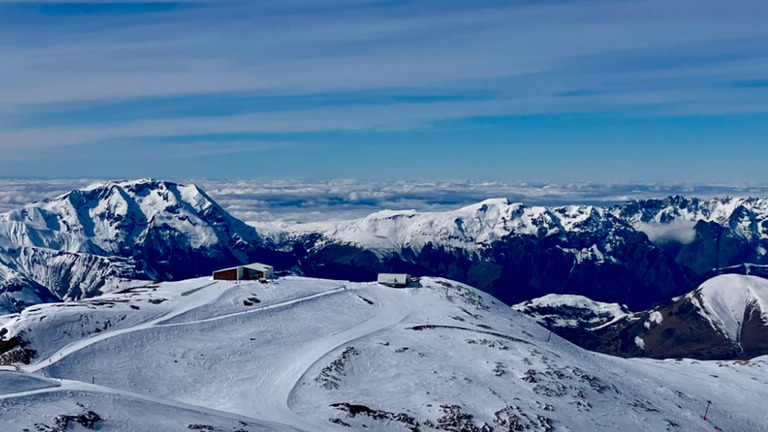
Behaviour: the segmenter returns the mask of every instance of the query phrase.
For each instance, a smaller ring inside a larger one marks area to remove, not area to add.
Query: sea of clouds
[[[554,205],[577,204],[613,205],[636,199],[662,197],[675,194],[705,198],[720,196],[768,196],[768,185],[722,185],[635,183],[600,183],[586,182],[572,183],[476,181],[460,180],[425,181],[266,179],[237,180],[184,179],[175,181],[198,184],[212,198],[236,217],[247,222],[268,222],[299,223],[341,220],[358,218],[383,209],[398,210],[438,211],[454,209],[490,198],[502,198],[531,205]],[[66,179],[46,180],[24,179],[0,179],[0,213],[19,208],[103,180],[89,179]],[[657,232],[660,237],[671,236],[669,232]]]

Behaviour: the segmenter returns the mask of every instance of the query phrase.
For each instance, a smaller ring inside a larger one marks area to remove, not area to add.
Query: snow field
[[[458,421],[468,430],[485,424],[499,431],[514,420],[533,431],[677,431],[765,431],[768,420],[762,402],[768,394],[765,358],[747,362],[717,362],[625,360],[587,352],[555,336],[547,343],[548,331],[484,293],[451,281],[424,277],[421,288],[391,289],[375,284],[288,277],[267,284],[215,282],[202,278],[100,297],[89,301],[30,310],[5,325],[11,335],[22,331],[38,354],[36,362],[18,371],[0,370],[0,430],[19,430],[39,422],[50,424],[55,416],[91,410],[102,416],[101,430],[190,430],[190,426],[205,425],[217,431],[295,430],[316,431],[365,430],[375,431],[434,430],[443,422]],[[127,313],[131,316],[100,332],[93,330],[93,322]],[[708,421],[701,419],[707,399],[713,402]],[[74,318],[88,315],[88,322]]]

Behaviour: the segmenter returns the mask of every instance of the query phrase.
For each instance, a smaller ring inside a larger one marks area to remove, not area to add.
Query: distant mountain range
[[[289,247],[297,245],[308,252],[297,266],[305,274],[326,277],[341,275],[370,280],[378,271],[394,271],[418,274],[441,274],[476,286],[510,304],[553,292],[585,295],[599,300],[625,303],[635,308],[644,308],[655,302],[686,292],[695,275],[650,241],[647,236],[605,209],[591,206],[531,207],[501,199],[492,199],[451,212],[429,213],[382,211],[359,220],[331,224],[311,224],[295,227],[272,237],[275,243]]]
[[[284,226],[273,222],[252,227],[230,215],[198,187],[145,179],[133,181],[99,183],[0,216],[0,308],[14,312],[26,305],[58,299],[78,299],[113,290],[121,280],[174,280],[209,274],[214,269],[244,262],[261,261],[271,263],[280,271],[310,276],[357,281],[374,280],[376,273],[384,271],[406,272],[416,275],[441,275],[478,287],[511,305],[551,294],[583,295],[594,301],[626,305],[629,311],[643,311],[689,293],[718,272],[742,272],[737,266],[744,263],[768,264],[768,200],[753,198],[728,198],[705,200],[675,196],[663,199],[632,201],[622,206],[602,207],[580,205],[551,207],[531,206],[495,198],[449,212],[381,211],[357,220]]]

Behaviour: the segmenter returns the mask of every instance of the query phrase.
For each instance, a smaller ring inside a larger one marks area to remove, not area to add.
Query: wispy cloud
[[[0,1],[0,149],[7,151],[114,141],[137,141],[211,134],[281,134],[425,129],[446,122],[477,117],[609,112],[629,116],[734,115],[768,113],[768,87],[748,83],[762,83],[768,75],[768,3],[756,0],[727,3],[717,0],[662,0],[528,2],[460,1],[389,2],[231,1],[127,2],[91,1],[74,3],[51,1]]]
[[[651,241],[657,243],[674,242],[684,244],[691,244],[696,238],[697,232],[695,229],[696,221],[674,221],[665,224],[657,223],[650,224],[646,223],[642,223],[635,225],[635,229],[645,233]]]

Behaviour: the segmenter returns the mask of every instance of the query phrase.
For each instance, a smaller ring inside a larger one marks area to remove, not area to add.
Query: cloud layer
[[[768,186],[762,185],[632,184],[576,183],[536,183],[453,181],[396,181],[322,180],[311,181],[289,180],[221,180],[187,179],[180,182],[198,184],[215,200],[236,217],[249,222],[281,222],[285,223],[331,221],[358,218],[382,209],[432,211],[449,210],[481,201],[488,198],[503,198],[532,205],[596,204],[601,205],[617,204],[636,198],[652,198],[678,194],[706,198],[716,196],[768,196]],[[4,212],[96,182],[88,179],[66,180],[0,180],[0,212]],[[644,231],[655,239],[675,239],[684,242],[690,235],[690,226],[673,225],[669,227],[644,227]]]

